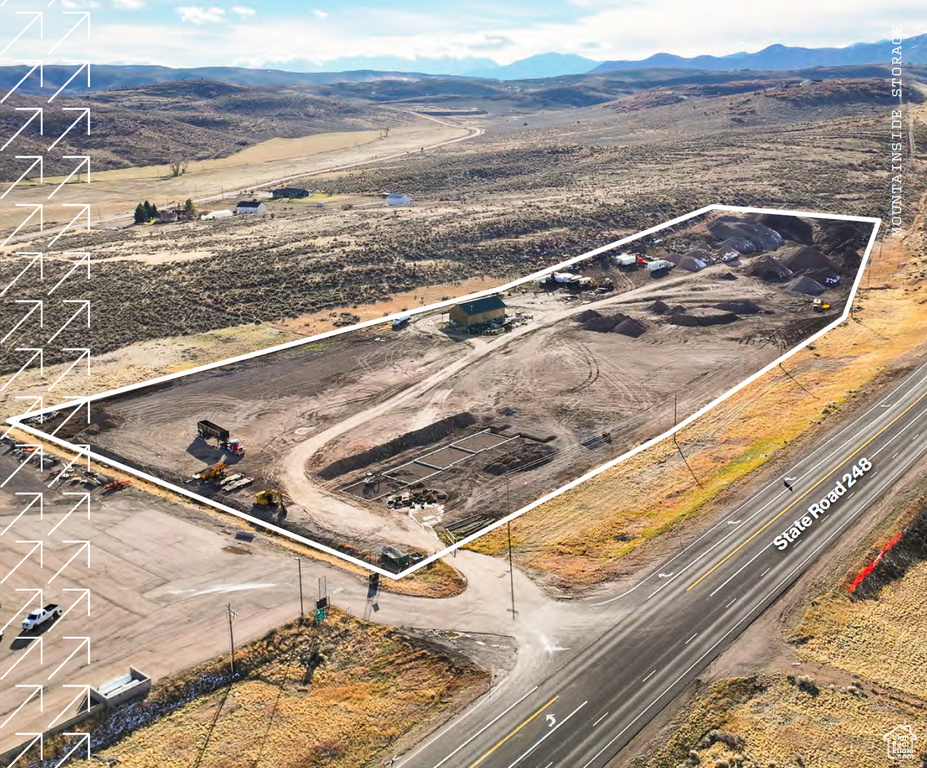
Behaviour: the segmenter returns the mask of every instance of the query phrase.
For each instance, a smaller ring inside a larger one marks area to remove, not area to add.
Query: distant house
[[[402,206],[411,205],[413,198],[403,193],[390,193],[385,196],[387,206]]]
[[[267,207],[265,203],[257,200],[252,200],[248,201],[240,201],[237,205],[235,213],[242,215],[262,215],[267,213]]]
[[[274,199],[302,199],[310,196],[311,193],[307,190],[302,188],[282,188],[273,190],[272,194]]]
[[[179,217],[179,212],[176,210],[160,210],[159,213],[159,223],[170,223],[178,221]]]
[[[497,294],[456,305],[450,309],[449,317],[457,327],[467,329],[497,320],[504,320],[506,316],[506,306],[501,297]]]

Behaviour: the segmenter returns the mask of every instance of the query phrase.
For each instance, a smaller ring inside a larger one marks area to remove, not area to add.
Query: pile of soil
[[[711,233],[718,239],[724,241],[730,238],[744,238],[753,244],[757,250],[775,250],[784,244],[784,238],[778,232],[763,224],[744,220],[735,216],[722,216],[711,223],[708,228]]]
[[[791,270],[774,257],[766,255],[759,258],[752,263],[749,274],[768,282],[782,282],[790,278],[793,274]]]
[[[613,331],[634,338],[638,338],[646,332],[646,327],[640,322],[630,317],[628,317],[614,327]]]
[[[812,296],[819,296],[825,292],[825,288],[821,284],[807,276],[802,276],[791,283],[788,290],[795,293],[799,293]]]
[[[729,237],[721,242],[718,247],[721,253],[733,250],[740,254],[753,253],[758,250],[755,244],[745,237]]]
[[[718,279],[730,281],[737,280],[738,276],[730,272],[720,274],[717,278]]]
[[[829,255],[842,253],[849,249],[861,249],[870,236],[872,225],[859,222],[827,221],[821,225],[822,232],[815,244],[823,253]]]
[[[669,305],[661,300],[657,300],[651,305],[646,309],[649,311],[661,315],[667,313],[670,309]]]
[[[681,257],[677,264],[678,267],[687,271],[693,272],[697,272],[703,269],[707,266],[707,262],[697,258],[692,254],[701,252],[695,251]]]
[[[740,319],[735,313],[709,308],[697,309],[687,313],[678,313],[673,315],[668,318],[668,322],[672,324],[686,327],[705,326],[712,326],[733,323]]]
[[[758,219],[760,223],[773,229],[789,240],[806,245],[813,244],[814,230],[812,224],[798,217],[781,214],[765,214]]]
[[[584,330],[602,333],[615,332],[636,338],[646,332],[646,327],[643,323],[620,312],[613,315],[603,315],[593,310],[587,310],[578,314],[575,319],[581,323]],[[662,302],[657,302],[665,307]]]
[[[612,316],[608,316],[595,313],[596,317],[592,317],[581,325],[586,330],[595,332],[606,333],[611,332],[618,324],[628,317],[620,313]]]
[[[514,471],[524,471],[536,468],[551,461],[558,450],[553,446],[544,444],[528,443],[522,443],[513,450],[487,464],[483,469],[487,473],[497,476],[501,476]]]
[[[779,257],[782,262],[795,273],[814,270],[827,270],[833,273],[837,271],[835,265],[819,250],[810,246],[800,246],[788,250]]]
[[[752,301],[747,299],[720,302],[714,305],[714,308],[725,311],[734,313],[739,315],[750,314],[756,314],[762,311],[760,307]]]

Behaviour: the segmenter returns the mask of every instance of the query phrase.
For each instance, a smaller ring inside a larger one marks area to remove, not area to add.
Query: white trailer
[[[672,262],[662,259],[647,262],[647,269],[651,272],[657,272],[663,270],[670,270],[675,266]]]

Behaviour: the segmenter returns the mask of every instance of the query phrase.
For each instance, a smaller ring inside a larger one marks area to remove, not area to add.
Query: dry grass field
[[[462,659],[454,659],[419,645],[395,631],[358,622],[334,611],[321,626],[284,626],[236,653],[237,677],[228,685],[228,656],[159,683],[146,701],[130,706],[118,719],[94,728],[95,750],[103,756],[137,768],[201,765],[295,768],[357,768],[391,756],[406,742],[469,703],[485,689],[489,676]]]
[[[850,679],[834,683],[776,674],[765,674],[756,677],[719,681],[697,695],[696,701],[668,726],[671,736],[650,755],[632,760],[632,768],[695,768],[702,765],[718,768],[882,768],[889,764],[882,735],[901,723],[911,725],[916,733],[923,733],[927,727],[927,711],[923,705],[888,696],[875,694],[868,686],[856,686]],[[912,765],[921,766],[920,761],[911,761]]]

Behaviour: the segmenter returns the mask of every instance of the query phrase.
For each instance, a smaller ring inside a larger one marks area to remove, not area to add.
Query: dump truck
[[[208,420],[202,420],[197,423],[197,429],[198,437],[206,442],[212,440],[216,440],[221,448],[229,451],[236,456],[243,456],[245,452],[244,446],[241,440],[237,439],[232,439],[228,430]]]
[[[815,298],[812,303],[812,310],[816,312],[824,312],[830,310],[832,306],[830,303],[823,300],[819,298]]]
[[[410,323],[411,317],[412,316],[406,315],[393,319],[391,325],[393,330],[400,330],[405,327]]]
[[[199,479],[204,482],[209,482],[215,480],[224,478],[226,469],[228,465],[224,462],[220,462],[210,466],[193,475],[194,479]]]

